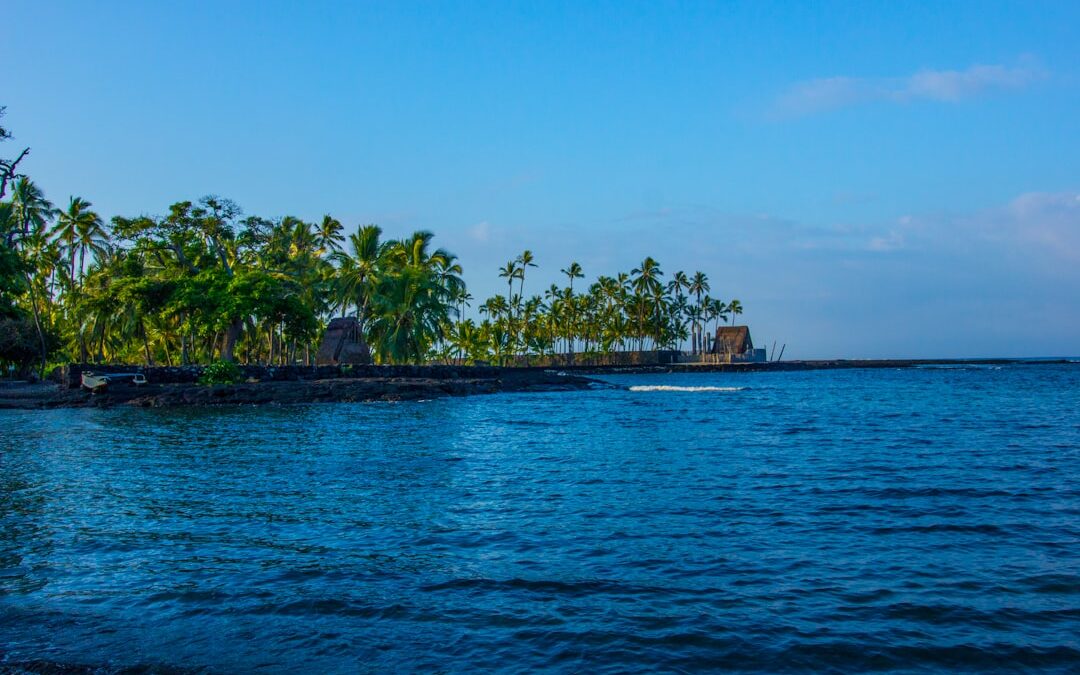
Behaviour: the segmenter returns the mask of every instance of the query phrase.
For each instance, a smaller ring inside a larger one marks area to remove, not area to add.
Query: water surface
[[[630,389],[482,396],[422,402],[216,409],[0,411],[0,664],[33,661],[115,667],[178,667],[220,672],[439,670],[684,671],[718,668],[744,671],[991,670],[1077,671],[1080,656],[1080,367],[1044,366],[609,377]]]

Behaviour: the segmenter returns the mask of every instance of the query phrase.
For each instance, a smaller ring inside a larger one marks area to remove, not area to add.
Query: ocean
[[[504,394],[414,402],[226,408],[0,411],[0,669],[240,672],[742,672],[989,671],[1078,672],[1080,663],[1080,365],[1008,365],[732,374],[662,374],[604,377],[616,387],[579,392]]]

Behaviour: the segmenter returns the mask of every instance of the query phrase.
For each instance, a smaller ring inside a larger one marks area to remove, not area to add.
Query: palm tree
[[[520,281],[519,290],[519,297],[524,297],[523,290],[526,268],[531,267],[538,267],[534,262],[534,256],[530,250],[525,250],[515,261],[519,267],[519,277]]]
[[[460,278],[461,268],[454,255],[441,248],[431,250],[432,232],[419,231],[407,238],[386,243],[378,260],[378,278],[371,297],[372,308],[369,334],[378,359],[393,363],[421,362],[445,336],[445,331],[465,284]]]
[[[697,304],[701,308],[703,295],[709,292],[710,289],[707,274],[697,270],[691,279],[687,288],[690,293],[696,296]],[[698,353],[703,341],[702,328],[700,323],[695,322],[693,330],[697,335],[691,339],[693,344],[692,353]]]
[[[673,307],[674,315],[677,321],[682,320],[677,317],[684,316],[688,305],[685,301],[684,291],[689,289],[690,281],[685,272],[680,270],[675,273],[667,285],[667,290],[675,299],[675,303]],[[680,350],[682,347],[682,342],[680,338],[678,345]],[[685,331],[685,326],[680,330]]]
[[[508,309],[508,305],[506,301],[502,296],[497,295],[490,298],[479,307],[479,313],[486,314],[494,321],[500,320],[503,315],[507,313]]]
[[[357,318],[363,328],[378,276],[380,259],[384,252],[384,246],[380,244],[382,229],[374,224],[360,226],[356,232],[349,235],[348,240],[352,255],[337,251],[332,256],[340,263],[337,280],[338,297],[344,314],[351,303],[357,307]]]
[[[440,301],[436,286],[437,280],[429,271],[417,266],[406,266],[396,274],[384,276],[380,281],[374,299],[375,312],[371,322],[370,334],[378,355],[387,362],[394,363],[419,362],[426,356],[431,346],[444,335],[443,330],[447,306]]]
[[[702,306],[698,304],[688,306],[686,311],[686,315],[695,331],[697,326],[701,325],[704,319],[704,312]],[[696,334],[692,338],[694,353],[699,353],[698,346],[696,339]],[[703,353],[704,344],[700,351]]]
[[[517,260],[507,262],[507,264],[499,270],[499,277],[507,280],[508,290],[506,298],[508,311],[507,316],[507,334],[509,335],[511,346],[516,342],[512,324],[515,305],[517,304],[512,293],[512,285],[514,280],[524,276],[524,269],[518,266]]]
[[[65,309],[74,329],[73,336],[78,345],[81,362],[85,362],[87,353],[84,332],[75,320],[74,310],[76,257],[79,257],[79,280],[81,285],[85,272],[85,257],[88,249],[97,257],[104,255],[108,242],[108,237],[102,220],[99,215],[90,209],[92,203],[79,197],[71,197],[67,209],[57,212],[57,222],[50,233],[52,240],[63,252],[67,259],[67,270],[65,292]]]
[[[712,299],[709,304],[710,306],[710,313],[715,321],[713,333],[715,335],[719,327],[719,322],[722,318],[726,323],[728,319],[729,306],[719,299]]]
[[[701,271],[690,277],[679,270],[666,283],[658,261],[647,257],[633,272],[601,277],[582,291],[583,271],[577,261],[560,271],[568,277],[568,287],[553,286],[535,297],[524,296],[525,274],[537,264],[528,249],[498,270],[508,290],[480,304],[480,325],[464,318],[470,300],[456,256],[433,245],[433,234],[423,231],[387,242],[376,225],[361,226],[342,243],[340,223],[328,215],[313,224],[292,216],[273,221],[253,216],[238,222],[239,207],[215,197],[174,204],[165,218],[114,218],[112,230],[124,246],[110,247],[108,231],[89,201],[73,196],[53,227],[54,210],[32,181],[20,178],[13,183],[13,200],[0,203],[0,216],[9,225],[0,232],[0,252],[18,264],[5,266],[24,279],[4,286],[4,292],[32,308],[44,359],[49,335],[54,329],[68,353],[95,354],[98,359],[190,362],[234,355],[275,363],[295,362],[301,348],[309,356],[322,321],[337,312],[355,313],[378,363],[403,363],[433,358],[501,362],[523,354],[530,358],[563,352],[573,364],[576,352],[590,354],[630,349],[681,347],[689,332],[694,353],[705,348],[705,325],[739,317],[743,308],[737,299],[727,304],[709,297],[709,280]],[[22,313],[6,296],[0,303]]]
[[[508,305],[512,307],[513,303],[512,288],[512,284],[514,280],[523,275],[523,270],[517,266],[516,261],[508,261],[505,266],[499,269],[499,277],[507,280],[508,286],[508,292],[506,298]]]
[[[472,320],[463,320],[456,323],[450,333],[448,340],[451,347],[456,350],[458,361],[462,361],[467,358],[471,360],[475,352],[475,348],[477,340],[477,328],[475,324]]]
[[[644,323],[646,304],[648,299],[654,299],[654,313],[659,307],[659,300],[662,296],[663,288],[659,278],[663,275],[658,262],[650,257],[646,257],[638,268],[632,270],[633,279],[632,283],[638,307],[638,334],[640,342],[640,348],[644,349],[644,338],[645,334]]]
[[[735,321],[737,316],[743,314],[743,308],[740,301],[738,299],[734,299],[730,301],[727,307],[728,312],[732,315],[731,320],[733,325]]]
[[[584,276],[582,268],[578,262],[572,262],[568,267],[561,270],[561,272],[567,276],[569,280],[569,285],[571,293],[573,292],[573,283],[575,278],[583,278]]]
[[[339,220],[325,214],[317,229],[316,238],[321,254],[341,250],[341,234],[343,227]]]
[[[81,281],[85,271],[85,258],[88,250],[96,256],[102,255],[108,245],[108,234],[101,219],[95,212],[87,210],[81,213],[76,225],[77,233],[75,244],[79,252],[79,277]],[[91,206],[87,201],[86,206]]]
[[[10,216],[23,236],[27,236],[34,230],[44,230],[56,212],[52,203],[47,200],[39,187],[26,177],[20,177],[13,186],[11,199],[12,211]]]
[[[43,192],[31,181],[25,177],[20,177],[13,186],[10,212],[9,217],[15,224],[9,237],[9,247],[16,231],[21,232],[24,252],[31,239],[40,239],[44,245],[46,227],[55,212],[53,205],[44,196]],[[41,370],[43,375],[47,360],[47,349],[38,292],[30,273],[33,264],[23,266],[23,274],[30,296],[35,328],[38,334],[40,346]]]
[[[560,271],[569,278],[569,291],[567,297],[568,305],[570,309],[570,315],[569,320],[566,324],[566,338],[569,364],[572,365],[574,360],[573,347],[573,331],[576,320],[576,309],[573,303],[573,284],[575,278],[584,278],[582,267],[575,261],[568,266]]]
[[[463,287],[457,292],[456,302],[460,305],[459,314],[459,322],[464,320],[466,309],[469,305],[469,302],[475,298]]]
[[[673,295],[677,296],[682,295],[684,290],[688,290],[690,287],[690,281],[685,273],[680,270],[675,273],[668,285],[668,291]]]
[[[58,243],[69,257],[68,276],[69,288],[73,288],[75,280],[76,241],[78,237],[79,223],[93,212],[88,211],[90,204],[79,197],[71,197],[67,209],[58,213],[57,218],[57,223],[50,233],[54,241]]]

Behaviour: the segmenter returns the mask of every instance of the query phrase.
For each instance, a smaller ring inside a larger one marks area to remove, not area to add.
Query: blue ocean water
[[[1077,672],[1080,664],[1080,366],[1023,366],[608,377],[623,388],[570,393],[492,395],[421,402],[215,409],[0,411],[0,664],[79,664],[102,668],[181,668],[211,672],[554,671],[926,672],[939,670]]]

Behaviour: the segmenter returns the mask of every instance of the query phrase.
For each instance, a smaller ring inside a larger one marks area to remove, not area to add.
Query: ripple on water
[[[160,670],[353,672],[357,670],[667,672],[726,669],[765,672],[1080,670],[1080,488],[1080,367],[1039,367],[633,376],[612,377],[616,387],[585,392],[473,397],[388,406],[332,405],[208,410],[102,410],[0,411],[0,669],[74,673],[73,665]]]

